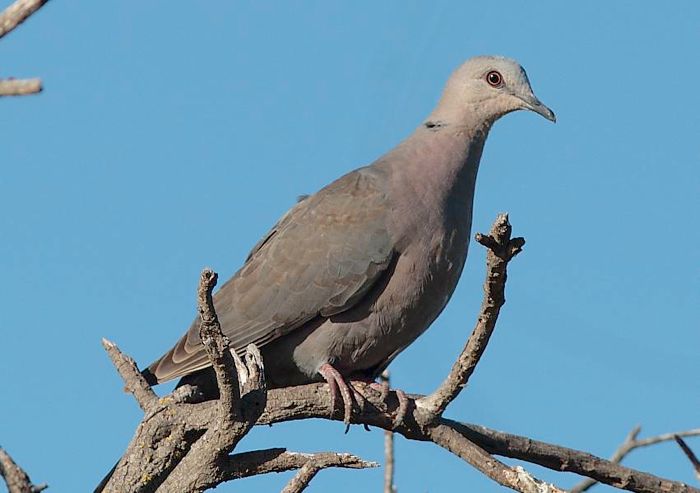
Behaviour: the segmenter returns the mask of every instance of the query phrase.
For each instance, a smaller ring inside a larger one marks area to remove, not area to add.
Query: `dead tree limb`
[[[200,492],[216,486],[225,480],[221,469],[229,454],[254,425],[265,407],[266,401],[266,390],[262,357],[256,346],[252,344],[247,347],[245,370],[242,370],[243,364],[239,364],[240,373],[234,361],[234,352],[229,350],[229,341],[222,332],[212,301],[212,291],[216,284],[218,277],[213,271],[206,269],[201,274],[198,292],[198,310],[201,318],[200,335],[214,369],[219,390],[215,423],[194,444],[175,469],[165,480],[159,488],[159,492]],[[242,394],[246,395],[245,403],[242,398]]]
[[[148,385],[132,359],[124,354],[112,343],[105,341],[104,345],[126,385],[146,414],[125,453],[114,469],[98,487],[96,491],[117,492],[200,492],[212,488],[225,481],[254,474],[303,468],[304,474],[300,476],[299,482],[308,481],[321,469],[329,467],[348,467],[357,468],[374,467],[373,463],[365,462],[353,456],[333,453],[304,454],[275,449],[230,455],[237,444],[250,430],[265,409],[267,395],[262,358],[257,348],[252,344],[247,347],[244,363],[229,347],[229,341],[223,334],[212,302],[212,291],[217,281],[217,274],[207,268],[201,274],[197,297],[200,316],[200,337],[205,347],[216,376],[219,393],[219,399],[194,404],[185,385],[160,400]],[[199,414],[196,409],[202,409],[207,414]]]
[[[200,491],[224,481],[258,473],[307,467],[300,474],[300,481],[312,474],[318,463],[298,460],[300,455],[278,449],[229,455],[232,448],[254,422],[261,425],[310,418],[333,419],[326,384],[313,384],[265,391],[262,366],[257,351],[249,347],[246,364],[238,362],[238,378],[242,383],[254,374],[252,387],[243,384],[236,395],[235,374],[228,382],[226,373],[235,373],[226,357],[227,347],[214,316],[207,318],[206,311],[213,285],[206,285],[214,276],[204,273],[199,291],[200,311],[203,315],[202,338],[206,343],[221,386],[223,399],[194,403],[185,398],[182,388],[152,404],[141,405],[149,409],[126,453],[116,468],[109,491],[182,491]],[[520,467],[512,467],[498,460],[494,456],[513,458],[559,471],[572,472],[619,488],[642,493],[700,493],[699,489],[628,468],[583,452],[444,418],[441,414],[470,376],[484,351],[503,300],[506,263],[523,247],[524,239],[510,239],[510,226],[505,215],[500,215],[489,236],[477,235],[478,240],[489,248],[487,267],[486,299],[475,331],[447,380],[432,396],[407,396],[399,391],[381,391],[366,382],[353,382],[353,387],[365,396],[365,405],[351,416],[351,422],[391,430],[411,440],[430,441],[448,450],[499,483],[519,492],[560,493],[561,489],[538,480]],[[395,418],[400,407],[407,413],[398,425]],[[125,464],[131,464],[132,482],[127,482]],[[134,367],[129,373],[134,378],[143,378]],[[229,437],[222,440],[215,438],[219,432]],[[211,341],[206,341],[209,328],[212,334]],[[400,405],[401,400],[409,400],[409,405]],[[140,383],[127,388],[141,389]],[[227,417],[222,414],[226,408],[231,414]]]
[[[49,486],[45,484],[33,485],[28,475],[11,457],[4,449],[0,448],[0,476],[2,476],[6,484],[9,493],[37,493],[42,491]]]

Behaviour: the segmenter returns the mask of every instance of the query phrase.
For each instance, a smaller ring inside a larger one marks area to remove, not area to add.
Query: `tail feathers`
[[[141,372],[141,374],[145,379],[147,383],[151,386],[157,385],[159,383],[158,379],[155,374],[151,372],[150,367],[145,369]]]

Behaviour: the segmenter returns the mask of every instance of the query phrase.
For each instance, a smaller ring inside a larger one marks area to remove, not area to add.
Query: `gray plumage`
[[[344,377],[373,378],[426,329],[442,311],[456,287],[466,259],[470,233],[475,182],[484,143],[492,124],[502,115],[520,109],[530,109],[554,121],[554,114],[534,97],[525,72],[516,61],[498,57],[477,57],[466,62],[452,75],[435,110],[405,141],[370,165],[348,173],[316,193],[299,201],[254,248],[242,268],[213,296],[223,331],[236,351],[243,352],[247,344],[255,343],[262,349],[269,386],[286,386],[320,380],[319,369],[329,363]],[[188,375],[210,366],[200,341],[197,319],[182,340],[144,372],[152,384]]]

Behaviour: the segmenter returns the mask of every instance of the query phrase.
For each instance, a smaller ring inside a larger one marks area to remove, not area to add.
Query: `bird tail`
[[[141,375],[145,378],[146,382],[151,386],[153,386],[159,384],[158,378],[156,376],[150,369],[150,367],[141,371]]]

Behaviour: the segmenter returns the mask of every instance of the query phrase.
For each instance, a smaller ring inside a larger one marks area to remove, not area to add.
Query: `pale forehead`
[[[460,67],[455,75],[472,78],[478,78],[484,75],[489,71],[494,70],[498,71],[505,77],[513,81],[520,81],[526,83],[528,82],[527,74],[520,64],[515,60],[508,58],[496,56],[481,56],[472,58],[467,61]]]

